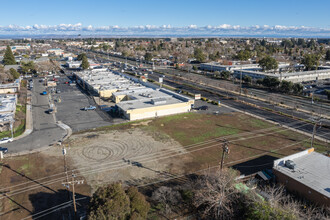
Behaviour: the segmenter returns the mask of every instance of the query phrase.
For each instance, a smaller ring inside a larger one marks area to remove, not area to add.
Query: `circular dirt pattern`
[[[82,153],[83,156],[88,159],[97,161],[102,160],[104,160],[110,157],[113,153],[110,149],[102,146],[91,146],[83,148]]]
[[[154,152],[152,144],[145,141],[142,139],[138,138],[134,140],[130,139],[122,140],[114,140],[112,139],[102,143],[98,143],[98,146],[92,145],[93,146],[84,147],[81,153],[84,158],[95,161],[100,161],[108,159],[117,159],[128,158],[141,155],[147,155]]]

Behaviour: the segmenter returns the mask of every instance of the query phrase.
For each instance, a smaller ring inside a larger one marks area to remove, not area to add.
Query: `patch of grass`
[[[20,112],[24,112],[22,113],[26,114],[26,105],[18,105],[20,104],[16,105],[16,114]]]
[[[34,169],[33,164],[27,163],[25,163],[17,169],[17,173],[18,172],[25,175],[31,175],[31,170],[32,170]]]
[[[250,118],[249,121],[248,121],[253,128],[266,128],[271,127],[271,124],[268,123],[262,120],[254,118]]]
[[[25,130],[25,120],[22,120],[20,125],[16,128],[14,130],[14,137],[20,136]],[[0,139],[6,137],[11,137],[11,131],[9,130],[10,131],[5,131],[0,133]]]

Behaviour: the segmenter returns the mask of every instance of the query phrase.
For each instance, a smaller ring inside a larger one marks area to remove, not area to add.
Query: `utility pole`
[[[311,142],[311,148],[313,148],[314,144],[314,138],[316,133],[316,129],[319,121],[317,120],[316,120],[313,128],[313,132]]]
[[[82,179],[80,180],[75,180],[76,175],[73,173],[72,172],[72,177],[71,181],[67,181],[63,183],[62,184],[69,189],[69,185],[73,186],[72,187],[72,193],[74,212],[75,219],[77,219],[77,212],[75,196],[75,184],[83,184],[84,179],[83,181]]]
[[[223,166],[224,156],[227,152],[228,155],[229,153],[228,143],[226,139],[224,139],[222,146],[222,151],[223,149],[222,154],[221,162],[220,166],[220,170],[222,170]]]
[[[242,66],[241,64],[240,78],[240,96],[242,92]]]

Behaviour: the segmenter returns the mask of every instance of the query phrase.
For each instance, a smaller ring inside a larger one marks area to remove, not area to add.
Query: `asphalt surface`
[[[45,112],[49,109],[49,102],[48,95],[40,95],[46,88],[37,80],[39,79],[34,79],[34,86],[32,92],[32,103],[33,125],[33,132],[29,135],[25,137],[15,141],[3,145],[2,147],[8,147],[8,153],[15,153],[23,151],[28,151],[51,145],[61,140],[66,135],[66,131],[56,125],[53,115]]]
[[[81,110],[81,109],[90,105],[97,106],[93,99],[86,91],[82,89],[77,85],[73,85],[65,84],[65,82],[69,80],[66,76],[62,76],[59,80],[57,88],[61,92],[53,94],[56,101],[59,97],[62,102],[55,102],[57,109],[56,116],[57,120],[71,127],[72,131],[75,132],[114,124],[115,123],[119,123],[121,119],[113,119],[110,115],[103,111],[98,108],[98,106],[96,110],[85,111]]]

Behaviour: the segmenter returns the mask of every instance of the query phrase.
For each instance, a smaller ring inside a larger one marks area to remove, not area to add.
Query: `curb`
[[[25,131],[19,136],[14,138],[13,141],[18,140],[25,137],[29,135],[33,132],[33,118],[32,103],[31,105],[32,100],[31,101],[30,99],[29,104],[27,101],[26,108],[26,116],[25,127]],[[32,95],[31,91],[28,91],[28,97],[31,97]]]
[[[69,126],[65,124],[60,121],[58,121],[57,124],[59,127],[67,131],[67,134],[62,138],[62,142],[64,141],[72,135],[72,130]]]

